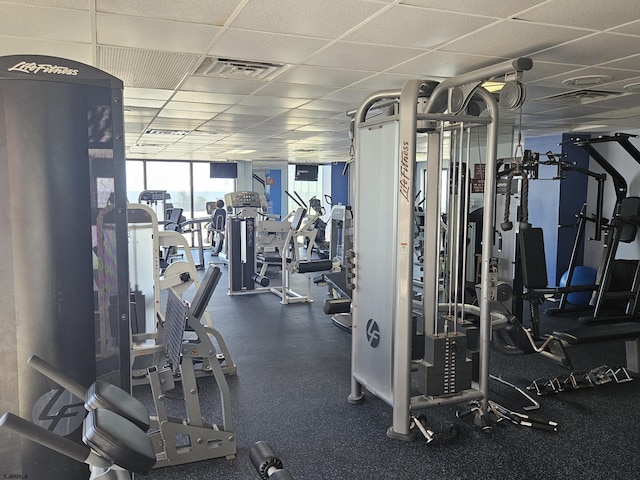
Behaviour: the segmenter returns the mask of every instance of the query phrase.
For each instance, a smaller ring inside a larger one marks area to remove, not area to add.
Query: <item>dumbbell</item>
[[[249,453],[250,460],[258,473],[263,480],[293,480],[292,476],[288,471],[283,469],[282,461],[278,458],[270,445],[263,441],[259,441],[252,446]]]

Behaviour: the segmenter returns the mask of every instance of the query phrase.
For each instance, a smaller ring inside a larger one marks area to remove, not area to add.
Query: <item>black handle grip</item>
[[[7,412],[0,419],[0,426],[3,426],[37,443],[83,463],[87,460],[90,454],[90,449],[83,445],[74,442],[64,437],[58,435],[44,428],[30,422],[14,414]]]

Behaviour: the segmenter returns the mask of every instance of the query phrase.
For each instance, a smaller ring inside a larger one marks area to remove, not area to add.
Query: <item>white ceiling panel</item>
[[[187,113],[190,112],[202,112],[219,113],[223,111],[229,107],[226,105],[214,104],[210,103],[190,102],[184,102],[176,101],[172,100],[166,104],[166,109],[171,110],[180,110]]]
[[[311,85],[321,84],[327,86],[344,87],[372,75],[375,71],[362,71],[338,69],[302,65],[291,69],[278,78],[281,82],[306,84]]]
[[[640,15],[640,3],[636,0],[615,0],[615,8],[610,8],[600,0],[555,0],[548,2],[542,2],[541,5],[519,16],[521,18],[530,21],[542,23],[599,30],[605,30],[614,26],[626,23],[633,19],[637,19]]]
[[[255,60],[282,63],[299,63],[317,51],[328,45],[328,41],[320,39],[301,36],[286,35],[246,30],[228,29],[221,36],[208,54],[234,59]]]
[[[556,26],[536,25],[524,21],[514,20],[506,20],[498,23],[480,31],[466,36],[462,39],[453,41],[444,47],[443,51],[459,53],[504,57],[526,56],[534,52],[549,48],[582,37],[591,33],[585,30],[567,29]]]
[[[469,14],[473,14],[497,17],[508,17],[542,3],[546,0],[494,0],[487,2],[475,2],[467,0],[449,0],[445,2],[435,2],[432,0],[401,0],[402,4],[436,8],[441,10]]]
[[[347,69],[371,71],[383,71],[388,69],[393,66],[415,57],[421,54],[422,50],[417,49],[385,46],[346,42],[337,42],[320,52],[314,55],[303,63],[309,65],[313,65]]]
[[[342,35],[382,9],[385,5],[355,0],[316,0],[312,2],[296,0],[262,0],[249,2],[232,23],[230,27],[245,29],[332,39]]]
[[[219,27],[143,17],[97,13],[96,17],[97,29],[97,40],[100,44],[162,51],[199,54],[203,52],[219,30]]]
[[[545,51],[531,56],[534,60],[538,59],[544,61],[560,63],[566,63],[587,66],[594,65],[604,62],[599,61],[607,58],[607,52],[615,52],[615,57],[619,58],[637,54],[640,50],[640,37],[622,35],[605,33],[598,33],[557,47],[551,48]]]
[[[286,98],[307,99],[312,99],[321,97],[336,90],[336,87],[324,85],[302,84],[288,83],[272,82],[260,89],[258,94],[263,95],[278,96]]]
[[[93,65],[95,61],[95,48],[89,43],[76,43],[57,41],[51,41],[38,39],[10,37],[0,36],[0,55],[33,54],[44,55],[73,60],[89,65]]]
[[[419,75],[405,75],[393,73],[380,73],[371,76],[352,85],[355,88],[367,91],[367,95],[362,96],[362,100],[371,93],[379,90],[392,89],[399,89],[409,80],[414,79],[421,76]]]
[[[172,20],[193,23],[222,26],[241,2],[240,0],[217,0],[213,2],[209,0],[96,0],[96,11],[124,15]]]
[[[491,19],[454,13],[445,13],[422,8],[399,5],[389,9],[345,37],[345,40],[365,43],[422,48],[432,48],[465,35],[469,32],[486,26],[495,21]]]
[[[89,11],[45,7],[6,3],[0,3],[0,32],[5,36],[36,39],[86,43],[92,43],[91,16]]]
[[[434,51],[423,55],[415,59],[397,67],[391,69],[392,72],[405,74],[414,77],[435,77],[446,78],[457,75],[469,70],[473,70],[504,61],[506,59],[502,58],[460,54],[455,54],[438,51]]]

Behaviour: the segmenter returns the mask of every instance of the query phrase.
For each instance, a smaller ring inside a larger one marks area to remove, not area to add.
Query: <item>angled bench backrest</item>
[[[190,314],[197,319],[201,318],[221,277],[221,272],[219,267],[215,267],[209,266],[207,271],[195,294],[189,310]]]

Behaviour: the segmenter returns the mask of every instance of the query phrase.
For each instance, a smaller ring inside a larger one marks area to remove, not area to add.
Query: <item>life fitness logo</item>
[[[377,322],[370,318],[367,323],[366,330],[366,334],[367,340],[369,344],[372,348],[377,348],[379,344],[380,340],[380,330]]]
[[[10,71],[15,71],[28,74],[47,74],[58,75],[77,76],[79,71],[77,69],[73,69],[63,66],[48,64],[40,64],[33,62],[22,61],[7,70]]]
[[[46,429],[59,435],[65,436],[74,431],[82,425],[86,412],[83,401],[68,391],[62,388],[58,388],[50,391],[41,396],[35,403],[32,412],[32,420],[38,425]]]

